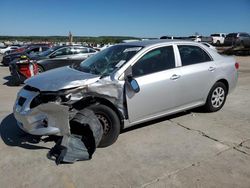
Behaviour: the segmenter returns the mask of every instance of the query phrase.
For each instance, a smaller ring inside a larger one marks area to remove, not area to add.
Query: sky
[[[74,36],[122,36],[147,37],[158,37],[166,35],[177,36],[187,36],[192,35],[196,32],[205,36],[217,32],[223,32],[227,33],[232,32],[242,31],[250,33],[250,0],[87,0],[0,0],[0,35],[25,36],[45,36],[58,35],[67,36],[70,30]]]

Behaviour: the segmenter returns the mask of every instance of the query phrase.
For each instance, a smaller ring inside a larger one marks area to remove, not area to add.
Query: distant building
[[[69,43],[72,44],[73,42],[73,36],[71,32],[69,32]]]

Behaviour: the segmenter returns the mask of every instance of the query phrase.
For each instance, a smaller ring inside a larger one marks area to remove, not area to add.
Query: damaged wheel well
[[[122,113],[118,110],[114,104],[108,100],[104,98],[96,97],[89,97],[85,98],[73,104],[73,106],[77,111],[78,109],[78,111],[83,109],[91,105],[96,104],[102,104],[107,106],[111,108],[116,113],[119,118],[121,127],[121,131],[122,130],[124,126],[124,122],[123,121],[125,118]]]

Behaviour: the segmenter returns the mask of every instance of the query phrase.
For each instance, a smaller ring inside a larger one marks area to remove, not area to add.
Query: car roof
[[[178,42],[179,44],[179,42],[184,43],[188,43],[197,44],[197,42],[194,42],[186,40],[166,39],[159,39],[155,40],[148,40],[133,42],[123,43],[119,45],[124,45],[139,46],[145,47],[152,46],[159,44],[174,43]]]

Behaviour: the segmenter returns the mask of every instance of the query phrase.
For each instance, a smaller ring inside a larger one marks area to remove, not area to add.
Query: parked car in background
[[[6,47],[4,43],[0,42],[0,49],[2,49]]]
[[[248,33],[242,32],[238,32],[240,33],[229,33],[226,37],[224,43],[227,46],[235,46],[250,47],[250,35]]]
[[[21,52],[13,53],[3,56],[2,63],[3,65],[8,66],[9,66],[10,62],[14,60],[15,59],[20,58],[22,56],[30,56],[35,54],[39,54],[37,53],[48,50],[50,48],[47,46],[31,46],[29,47],[23,51]]]
[[[93,49],[88,47],[78,46],[62,46],[58,47],[55,47],[48,50],[33,57],[29,58],[22,58],[18,60],[14,61],[11,62],[9,66],[10,72],[12,76],[12,80],[13,84],[18,85],[22,83],[28,78],[42,72],[52,69],[64,66],[75,64],[79,64],[84,60],[96,53],[97,51]]]
[[[114,143],[122,129],[134,125],[193,108],[202,106],[207,112],[214,112],[220,110],[223,106],[229,93],[236,87],[238,76],[238,65],[232,57],[223,57],[213,50],[199,43],[190,41],[158,40],[149,40],[147,41],[119,44],[108,48],[87,59],[78,66],[66,66],[43,73],[29,79],[24,83],[26,84],[19,92],[13,110],[14,115],[21,129],[31,134],[38,135],[58,135],[63,136],[63,130],[72,126],[79,126],[86,122],[84,118],[81,114],[82,110],[87,109],[92,110],[96,115],[103,127],[103,134],[101,142],[99,146],[108,146]],[[78,119],[77,123],[72,124],[72,121]],[[63,122],[61,117],[68,117]],[[79,131],[73,134],[81,134]]]
[[[17,49],[21,47],[17,46],[9,46],[7,47],[1,48],[0,50],[0,54],[4,54],[5,52],[9,51],[9,52]]]
[[[195,42],[206,42],[211,43],[212,41],[212,37],[207,37],[199,35],[195,35],[193,36],[189,36],[188,38]]]
[[[25,51],[28,47],[26,46],[22,46],[18,48],[13,50],[14,49],[5,51],[4,55],[3,53],[4,57],[6,55],[8,55],[12,53],[20,53]]]
[[[216,34],[211,34],[212,40],[212,44],[220,45],[224,44],[224,42],[226,35],[225,33],[214,33]]]
[[[56,50],[48,56],[46,56],[47,58],[38,59],[34,59],[38,66],[38,69],[40,73],[48,70],[56,68],[73,64],[78,63],[79,63],[84,60],[96,53],[98,52],[98,51],[92,48],[80,46],[62,46]]]
[[[189,36],[188,38],[195,42],[201,42],[201,36],[199,35],[192,35],[194,36]]]

